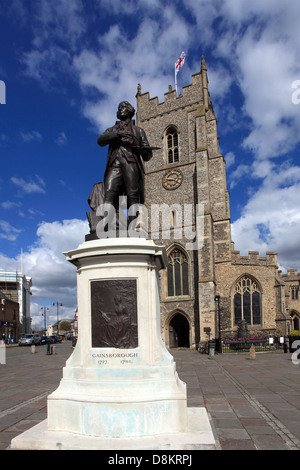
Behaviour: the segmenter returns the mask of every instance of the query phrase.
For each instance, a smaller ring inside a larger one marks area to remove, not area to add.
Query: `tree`
[[[59,326],[60,327],[60,331],[64,331],[66,332],[71,330],[71,323],[67,321],[62,321]]]

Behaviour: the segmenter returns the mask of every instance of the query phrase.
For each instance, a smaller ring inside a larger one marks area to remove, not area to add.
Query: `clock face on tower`
[[[172,190],[176,189],[181,185],[183,178],[183,176],[180,170],[176,169],[171,169],[173,170],[170,170],[166,173],[165,174],[162,179],[162,184],[164,188],[168,190]]]

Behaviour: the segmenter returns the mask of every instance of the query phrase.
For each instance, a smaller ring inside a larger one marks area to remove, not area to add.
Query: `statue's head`
[[[121,120],[127,119],[129,117],[131,120],[135,113],[135,110],[133,106],[128,102],[126,101],[124,101],[120,103],[118,107],[117,118]]]

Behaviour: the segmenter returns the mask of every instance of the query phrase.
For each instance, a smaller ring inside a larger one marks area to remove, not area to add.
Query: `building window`
[[[237,325],[241,320],[245,320],[249,325],[257,325],[261,324],[261,292],[257,282],[253,279],[245,275],[239,280],[235,286],[234,293],[234,323]]]
[[[292,321],[292,330],[300,330],[300,322],[299,313],[295,312],[291,312],[290,316]]]
[[[172,127],[169,127],[166,133],[166,138],[167,158],[168,164],[179,162],[179,158],[178,139],[178,134],[176,128]]]
[[[176,248],[177,249],[172,250],[168,257],[167,278],[167,297],[181,296],[185,296],[189,295],[189,270],[188,261],[186,255],[180,249]]]
[[[293,286],[291,288],[291,299],[294,300],[298,300],[298,285],[297,287]]]

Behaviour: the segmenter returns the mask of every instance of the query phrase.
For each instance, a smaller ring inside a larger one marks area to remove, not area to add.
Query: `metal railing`
[[[248,352],[253,344],[255,347],[255,351],[260,352],[281,350],[284,351],[284,343],[280,341],[280,337],[272,337],[272,341],[269,341],[269,338],[255,339],[250,339],[228,340],[224,340],[222,343],[222,348],[223,352],[228,352],[226,353],[235,352]]]

